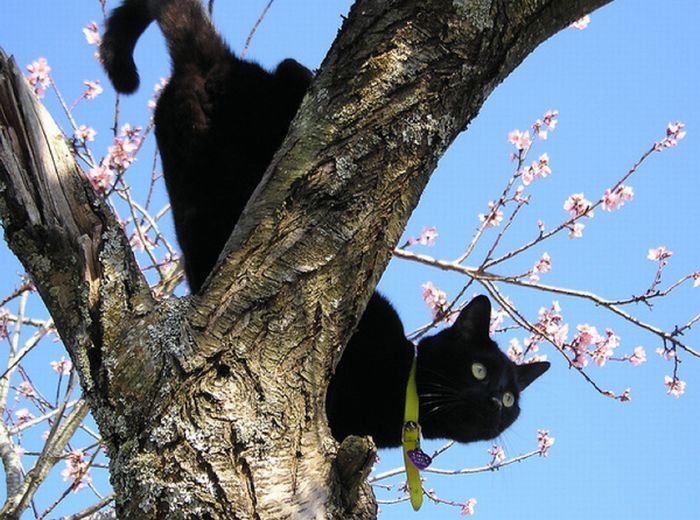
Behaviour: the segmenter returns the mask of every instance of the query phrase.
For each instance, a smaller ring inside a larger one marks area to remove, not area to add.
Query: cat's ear
[[[484,339],[489,337],[489,333],[491,313],[491,305],[489,299],[485,296],[482,295],[474,297],[471,301],[460,313],[453,326],[455,328],[467,336],[474,338]]]
[[[521,392],[523,390],[550,368],[550,363],[546,361],[541,362],[535,362],[518,365],[516,369],[517,371],[518,385]]]

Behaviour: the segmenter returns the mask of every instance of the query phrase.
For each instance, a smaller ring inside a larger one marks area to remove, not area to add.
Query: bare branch
[[[18,496],[23,479],[24,471],[20,458],[11,439],[9,432],[4,422],[0,420],[0,456],[2,459],[5,475],[6,491],[7,498]]]
[[[130,317],[147,312],[154,304],[144,278],[140,273],[126,238],[118,223],[102,200],[98,198],[74,161],[62,135],[44,108],[39,104],[13,61],[0,51],[0,180],[4,188],[0,196],[0,216],[4,222],[6,238],[10,246],[25,265],[55,321],[89,394],[100,381],[105,347],[115,347],[117,338],[125,332],[117,324],[116,316],[120,316],[126,326]]]
[[[60,422],[56,421],[42,452],[35,465],[29,472],[21,485],[12,496],[8,496],[5,506],[0,511],[0,516],[9,515],[17,515],[27,507],[37,489],[46,477],[51,469],[60,458],[63,449],[88,413],[88,407],[86,401],[81,401],[72,411],[65,420]]]
[[[114,494],[111,494],[80,512],[73,515],[63,517],[63,520],[106,520],[109,518],[116,518],[113,510],[100,513],[98,513],[99,511],[114,501]]]
[[[250,31],[246,39],[243,47],[241,51],[241,58],[245,58],[246,55],[251,42],[259,26],[262,22],[271,6],[275,0],[269,0],[253,26]]]

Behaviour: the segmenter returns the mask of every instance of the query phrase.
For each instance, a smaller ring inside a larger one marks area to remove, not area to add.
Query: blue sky
[[[655,264],[646,259],[648,249],[663,245],[675,253],[663,277],[666,284],[700,268],[697,224],[700,219],[697,130],[700,126],[699,82],[700,36],[697,30],[700,6],[695,0],[649,1],[618,0],[594,14],[587,30],[566,29],[536,50],[489,98],[478,116],[442,160],[407,227],[406,236],[417,234],[422,226],[436,226],[440,235],[436,247],[415,250],[449,260],[461,254],[489,200],[496,198],[512,172],[507,132],[524,128],[550,108],[560,110],[559,126],[546,142],[537,142],[530,158],[548,152],[553,174],[531,186],[532,201],[504,241],[502,252],[534,237],[537,218],[552,226],[564,218],[563,201],[572,193],[582,192],[593,201],[624,174],[645,149],[662,137],[668,121],[682,120],[687,124],[688,136],[675,148],[653,156],[630,181],[636,198],[612,214],[598,210],[581,239],[555,238],[498,271],[504,275],[528,269],[544,251],[553,258],[553,270],[542,277],[544,283],[588,290],[613,299],[643,292],[655,275]],[[623,404],[600,396],[550,347],[542,347],[555,366],[523,394],[521,419],[498,440],[511,456],[534,449],[537,428],[547,428],[557,440],[549,456],[483,474],[443,478],[429,476],[428,484],[441,497],[460,502],[477,497],[476,516],[484,520],[510,518],[537,519],[698,518],[700,499],[696,489],[700,454],[695,448],[700,424],[699,360],[684,355],[680,375],[688,387],[680,400],[666,395],[662,380],[673,367],[655,354],[657,339],[586,303],[545,293],[503,287],[504,291],[531,320],[540,308],[558,299],[571,330],[580,323],[612,328],[623,339],[617,355],[629,353],[639,344],[646,349],[648,362],[635,368],[626,363],[586,368],[601,386],[619,392],[630,386],[633,401]],[[89,22],[102,20],[98,0],[4,0],[0,28],[0,45],[23,66],[41,56],[48,59],[55,80],[68,100],[74,100],[83,90],[82,80],[101,79],[106,91],[94,101],[81,103],[74,113],[78,122],[92,125],[100,132],[93,149],[99,156],[106,151],[114,97],[80,30]],[[277,0],[255,36],[247,56],[269,67],[290,56],[312,68],[319,66],[351,1],[307,0],[303,3]],[[427,322],[431,316],[421,299],[420,285],[429,280],[453,297],[466,281],[461,276],[394,259],[381,280],[380,289],[396,304],[408,331]],[[143,125],[149,119],[145,103],[158,79],[169,72],[160,33],[151,28],[139,44],[135,58],[143,79],[140,93],[122,101],[122,121]],[[649,310],[640,305],[629,310],[640,318],[668,330],[700,312],[700,289],[687,284]],[[214,20],[235,50],[239,50],[266,1],[229,2],[217,1]],[[489,443],[478,443],[449,450],[439,461],[439,467],[458,468],[487,464]],[[0,250],[0,295],[15,287],[21,267],[4,245]],[[416,518],[458,518],[459,509],[427,503]],[[144,184],[150,172],[148,151],[129,173],[133,185]],[[59,346],[50,346],[29,361],[36,371],[61,355]],[[382,506],[382,519],[399,519],[414,515],[407,504]],[[45,506],[64,488],[57,475],[36,499]],[[398,450],[381,452],[381,471],[399,465]],[[47,93],[47,107],[65,124],[53,96]],[[522,330],[497,336],[502,347],[513,337],[524,338]],[[698,348],[700,333],[691,330],[684,340]],[[62,514],[76,510],[86,497],[79,496]],[[162,184],[158,201],[166,201]],[[380,492],[383,499],[397,494]],[[35,315],[46,313],[33,306]]]

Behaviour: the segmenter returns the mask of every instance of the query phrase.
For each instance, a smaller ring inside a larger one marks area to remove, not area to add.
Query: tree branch
[[[81,377],[82,386],[90,397],[105,391],[107,377],[103,361],[110,356],[118,375],[120,365],[142,361],[141,367],[150,365],[144,353],[114,350],[134,318],[145,315],[154,305],[147,285],[135,261],[126,237],[107,206],[94,192],[73,159],[64,137],[44,108],[32,93],[14,62],[0,50],[0,210],[7,242],[30,274],[51,314]]]
[[[379,277],[404,226],[441,154],[477,113],[485,98],[539,43],[570,22],[611,0],[581,0],[563,3],[550,0],[533,0],[528,2],[438,1],[433,2],[362,0],[355,4],[320,70],[285,141],[247,207],[226,248],[226,254],[204,292],[192,323],[220,338],[230,329],[231,320],[255,308],[288,307],[288,293],[284,288],[294,287],[302,308],[311,309],[319,305],[343,338],[352,327]]]

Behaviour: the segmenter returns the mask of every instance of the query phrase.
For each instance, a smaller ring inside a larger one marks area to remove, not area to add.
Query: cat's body
[[[156,14],[170,51],[173,67],[172,76],[162,92],[155,109],[155,132],[162,160],[165,180],[171,203],[177,237],[183,254],[187,279],[193,293],[198,292],[216,262],[244,207],[260,180],[274,153],[280,145],[312,79],[312,73],[294,60],[284,60],[272,74],[255,63],[242,60],[234,55],[214,28],[197,0],[127,0],[110,15],[101,49],[101,55],[111,80],[119,92],[133,92],[140,82],[131,56],[136,40]]]
[[[131,93],[138,87],[138,76],[131,54],[139,36],[155,18],[167,40],[174,71],[158,102],[155,114],[156,134],[177,235],[184,256],[186,277],[193,293],[198,292],[215,264],[244,207],[281,142],[311,80],[311,72],[293,60],[284,60],[273,73],[235,56],[214,29],[199,0],[126,0],[109,18],[101,50],[104,65],[117,91]],[[496,437],[518,416],[517,396],[521,390],[548,368],[547,362],[519,367],[510,362],[488,337],[490,305],[486,297],[479,297],[463,310],[455,325],[421,342],[418,348],[417,381],[421,404],[421,423],[425,437],[443,437],[465,442]],[[331,431],[338,440],[350,434],[372,435],[379,446],[400,446],[406,384],[415,348],[406,338],[400,319],[390,304],[375,292],[347,346],[329,386],[326,404]],[[474,363],[481,363],[493,376],[477,381],[471,372]],[[503,397],[507,391],[515,397],[513,405],[503,406]]]

